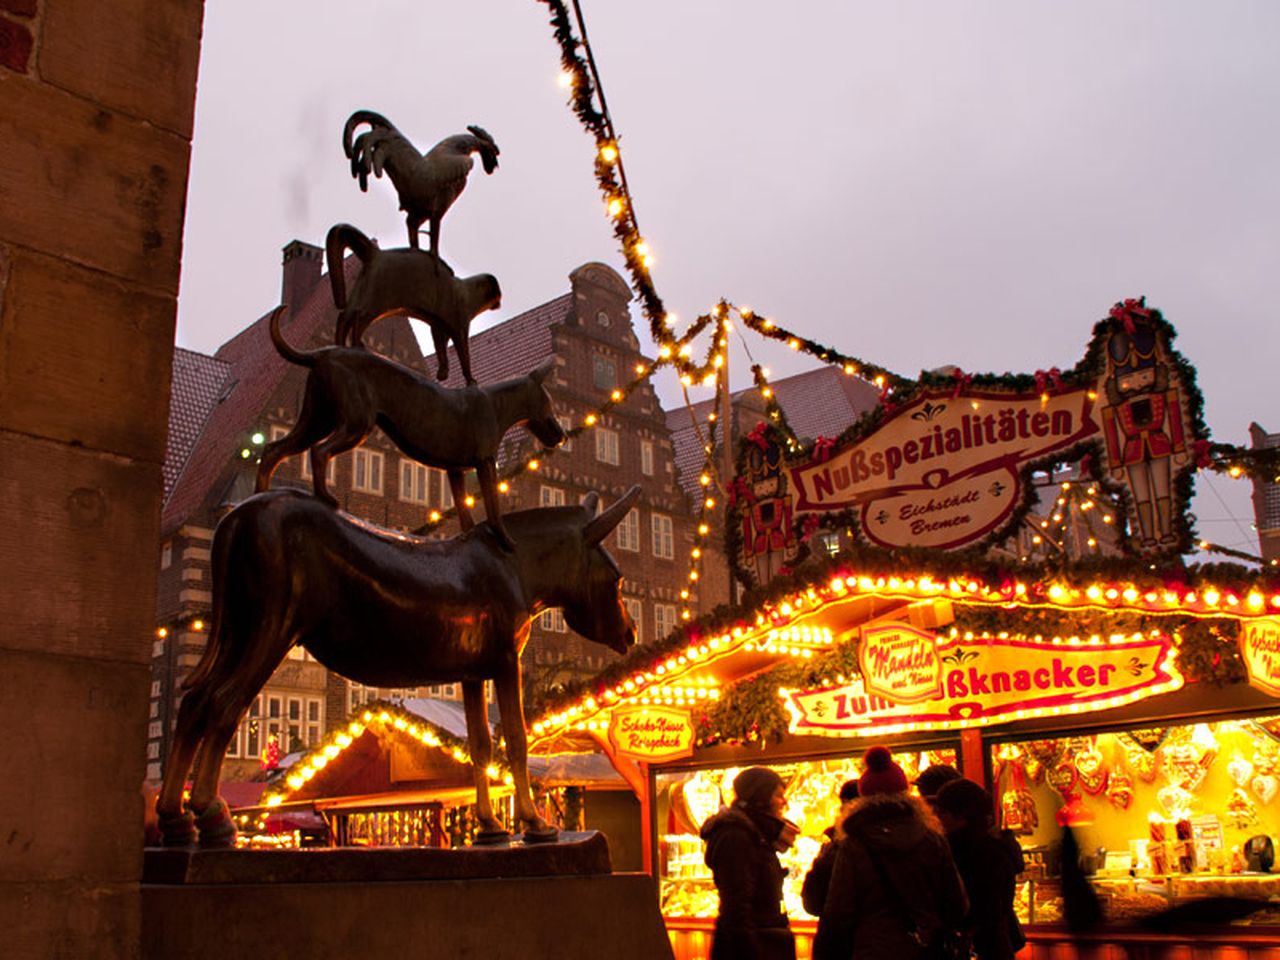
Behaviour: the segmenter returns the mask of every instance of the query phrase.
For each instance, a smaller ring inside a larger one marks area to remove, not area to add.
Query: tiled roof
[[[524,312],[470,337],[471,366],[474,378],[480,383],[493,383],[523,375],[553,354],[552,327],[564,321],[572,310],[573,296],[571,291]],[[450,375],[446,382],[448,387],[460,387],[465,383],[453,346],[449,349]],[[434,371],[436,361],[430,360],[427,366]]]
[[[165,537],[208,502],[216,489],[230,481],[236,450],[244,444],[248,433],[290,367],[271,344],[268,326],[270,311],[219,348],[213,359],[224,365],[227,372],[217,399],[209,410],[198,438],[165,498],[160,530]],[[327,281],[323,278],[313,287],[300,308],[282,321],[282,332],[292,345],[310,344],[323,331],[325,340],[330,340],[336,316]],[[347,271],[355,271],[355,257],[347,259]]]
[[[836,367],[825,366],[770,383],[777,400],[793,430],[801,438],[814,439],[819,436],[836,437],[877,404],[879,393],[874,386],[858,378],[848,376]],[[700,497],[698,478],[705,463],[705,455],[687,408],[680,407],[667,412],[667,422],[675,449],[675,458],[682,486],[695,501]],[[710,399],[693,405],[693,414],[706,437],[706,417],[716,400]],[[754,395],[755,387],[733,392],[735,406]]]
[[[212,357],[182,348],[174,349],[166,451],[163,472],[165,499],[172,490],[184,463],[192,451],[212,408],[217,402],[226,381],[230,367],[227,363]]]

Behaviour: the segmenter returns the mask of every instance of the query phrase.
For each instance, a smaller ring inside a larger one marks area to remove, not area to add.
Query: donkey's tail
[[[196,688],[209,680],[220,657],[225,656],[228,646],[228,609],[225,603],[227,579],[231,572],[230,553],[239,519],[234,513],[228,515],[215,531],[210,559],[213,616],[204,651],[197,665],[183,681],[181,687],[184,691]]]
[[[315,354],[298,350],[289,345],[284,339],[280,329],[280,319],[286,310],[288,305],[282,305],[272,312],[269,322],[269,329],[271,338],[277,350],[284,359],[295,364],[308,367],[315,366]]]
[[[378,248],[376,243],[357,228],[349,224],[341,223],[331,227],[326,237],[326,260],[335,306],[340,309],[347,307],[344,264],[344,250],[351,249],[363,265],[367,266]]]

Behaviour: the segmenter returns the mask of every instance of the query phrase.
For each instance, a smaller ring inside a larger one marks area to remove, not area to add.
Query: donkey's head
[[[544,383],[554,370],[554,358],[550,358],[528,374],[527,408],[524,412],[525,416],[524,425],[544,447],[553,448],[566,440],[566,433],[555,416],[552,398]]]
[[[568,625],[582,636],[607,646],[619,653],[625,653],[636,641],[636,627],[622,603],[620,589],[621,573],[615,562],[602,545],[602,540],[623,520],[640,494],[640,485],[635,485],[617,501],[598,515],[594,516],[599,496],[593,492],[587,495],[582,505],[590,518],[583,527],[584,571],[579,583],[571,585],[563,597],[563,615]]]

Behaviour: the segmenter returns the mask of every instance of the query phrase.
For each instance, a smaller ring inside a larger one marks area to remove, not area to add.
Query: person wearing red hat
[[[789,847],[795,840],[796,828],[783,819],[785,788],[777,772],[764,767],[751,767],[739,773],[733,781],[735,799],[732,805],[719,811],[703,824],[700,833],[706,845],[705,862],[711,868],[720,902],[710,956],[711,960],[795,960],[795,943],[782,902],[783,879],[787,873],[777,858],[777,851]]]
[[[969,903],[939,821],[919,798],[910,796],[908,779],[885,746],[875,746],[866,751],[858,798],[843,825],[844,836],[839,842],[827,897],[821,913],[812,956],[816,960],[932,960],[941,956],[963,926]]]

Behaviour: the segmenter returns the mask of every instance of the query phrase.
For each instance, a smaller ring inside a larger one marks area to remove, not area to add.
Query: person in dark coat
[[[785,790],[779,774],[761,766],[745,769],[734,778],[735,803],[709,818],[699,831],[706,845],[705,860],[713,875],[720,902],[711,951],[711,960],[795,960],[795,941],[782,905],[783,880],[786,874],[775,851],[786,848],[795,840],[795,828],[782,818],[785,802]]]
[[[813,948],[813,960],[918,960],[925,955],[925,945],[939,942],[945,932],[961,930],[968,907],[966,896],[939,822],[920,799],[909,795],[907,778],[885,747],[876,746],[867,751],[864,762],[866,769],[859,781],[859,796],[843,826],[845,836],[839,842],[828,894],[821,914]]]
[[[837,848],[837,841],[843,837],[842,824],[851,811],[854,802],[858,797],[858,780],[847,780],[839,790],[840,807],[835,824],[823,830],[827,839],[812,863],[803,882],[801,896],[805,911],[813,916],[820,916],[828,891]]]
[[[931,809],[935,809],[935,803],[938,792],[945,784],[961,778],[961,774],[954,766],[947,764],[932,764],[919,774],[915,781],[915,785],[922,799],[928,804]]]
[[[1014,908],[1017,865],[1006,841],[992,833],[993,806],[990,794],[976,783],[961,778],[944,784],[937,794],[935,809],[947,835],[954,859],[968,894],[970,907],[965,926],[978,960],[1012,960],[1025,941]],[[1016,859],[1021,860],[1020,849]]]

